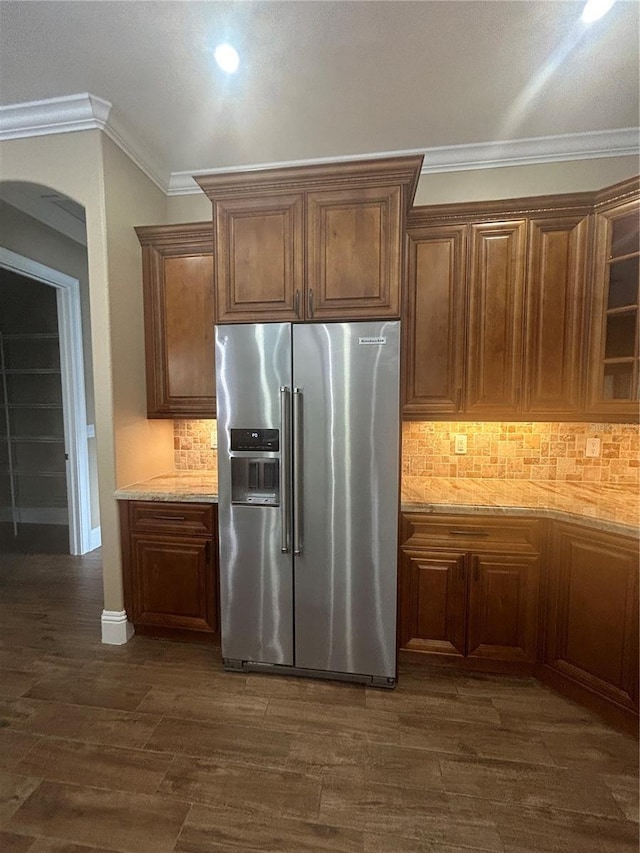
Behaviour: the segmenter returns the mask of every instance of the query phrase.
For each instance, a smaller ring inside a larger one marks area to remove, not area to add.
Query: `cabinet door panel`
[[[401,556],[399,642],[401,648],[459,655],[464,655],[465,619],[466,559],[464,554],[416,552],[404,551]]]
[[[638,683],[637,661],[638,657],[638,546],[607,534],[564,525],[556,525],[553,541],[546,662],[566,675],[597,692],[627,707],[637,705]]]
[[[164,273],[163,311],[165,322],[165,393],[167,399],[176,402],[182,399],[215,398],[213,271],[212,256],[164,258]]]
[[[193,223],[184,225],[138,227],[136,231],[142,247],[147,397],[147,412],[149,417],[215,417],[215,395],[214,336],[215,312],[213,276],[212,232],[210,223]]]
[[[216,285],[218,322],[252,322],[292,320],[299,319],[295,309],[300,303],[303,277],[303,195],[277,195],[258,198],[253,197],[215,202],[217,273]]]
[[[416,229],[410,233],[408,249],[408,299],[403,319],[406,345],[406,363],[405,401],[403,411],[405,415],[441,415],[459,412],[462,404],[466,310],[465,256],[466,250],[466,226]]]
[[[469,656],[532,662],[536,660],[537,648],[536,636],[537,632],[539,573],[539,560],[535,557],[516,557],[509,555],[486,555],[472,555],[471,566],[467,652]]]
[[[527,286],[525,372],[523,411],[538,415],[547,413],[551,416],[568,416],[580,412],[582,403],[582,333],[585,296],[588,220],[584,217],[563,217],[565,218],[531,220],[529,227],[530,242]]]
[[[307,194],[307,317],[312,318],[337,318],[398,317],[400,312],[401,202],[401,191],[399,186],[352,190],[315,191]]]
[[[523,344],[523,324],[526,221],[473,225],[471,229],[470,296],[467,366],[467,412],[479,415],[505,416],[517,413],[520,403]]]
[[[140,625],[208,631],[217,630],[213,565],[211,563],[211,540],[187,536],[173,537],[164,537],[139,534],[131,534],[131,556],[133,572],[133,622]]]

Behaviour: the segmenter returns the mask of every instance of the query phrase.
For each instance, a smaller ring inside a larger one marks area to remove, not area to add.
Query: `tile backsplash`
[[[496,478],[502,479],[593,482],[640,486],[640,432],[637,424],[587,424],[560,422],[530,423],[489,422],[405,422],[402,429],[403,451],[402,471],[405,475],[445,477]],[[210,447],[217,423],[212,420],[174,420],[174,450],[176,470],[212,470],[217,465],[217,453]],[[592,458],[584,456],[588,438],[600,438],[600,455]],[[455,453],[455,436],[466,436],[467,453],[463,455]]]
[[[216,430],[216,420],[192,420],[174,419],[174,462],[176,470],[188,471],[214,470],[217,466],[217,451],[211,447]]]
[[[404,422],[403,427],[403,474],[415,476],[489,478],[556,481],[597,482],[613,484],[638,485],[640,481],[640,437],[638,424],[595,424],[566,422],[523,423],[501,422]],[[586,445],[589,438],[600,438],[600,455],[592,458],[585,456]],[[455,453],[455,436],[466,436],[467,453],[463,455]]]

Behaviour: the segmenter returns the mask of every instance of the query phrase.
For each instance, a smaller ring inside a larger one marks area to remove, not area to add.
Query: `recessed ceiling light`
[[[583,10],[581,18],[584,23],[591,23],[599,19],[605,15],[613,5],[614,0],[588,0]]]
[[[235,73],[239,66],[240,61],[239,56],[235,48],[231,45],[227,43],[219,44],[215,49],[214,56],[219,67],[224,71],[228,73]]]

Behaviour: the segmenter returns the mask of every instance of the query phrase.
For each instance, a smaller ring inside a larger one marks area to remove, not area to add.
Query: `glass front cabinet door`
[[[596,249],[594,271],[590,359],[589,408],[594,414],[606,414],[626,420],[638,420],[639,380],[639,304],[640,282],[639,270],[640,250],[639,228],[640,224],[640,202],[635,199],[596,213]]]

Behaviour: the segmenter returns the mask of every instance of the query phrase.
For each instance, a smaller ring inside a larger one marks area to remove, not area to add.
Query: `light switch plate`
[[[464,434],[459,434],[455,436],[455,440],[454,445],[456,454],[467,454],[467,436]]]

